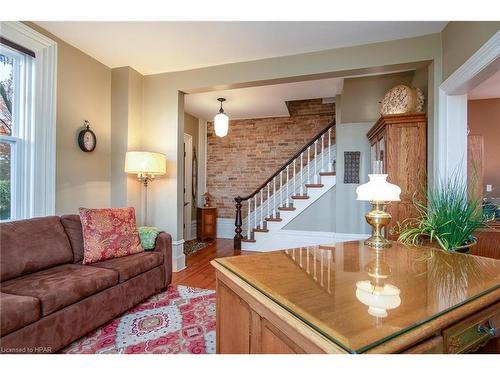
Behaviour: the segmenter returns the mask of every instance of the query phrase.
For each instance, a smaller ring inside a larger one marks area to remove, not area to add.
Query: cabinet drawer
[[[493,337],[497,337],[500,332],[498,326],[500,322],[500,304],[496,304],[443,331],[444,345],[445,353],[465,353],[475,351]]]

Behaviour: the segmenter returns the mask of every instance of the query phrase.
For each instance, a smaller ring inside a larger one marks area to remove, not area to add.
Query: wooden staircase
[[[275,240],[281,230],[285,226],[336,184],[335,165],[336,156],[335,135],[335,121],[333,121],[318,134],[282,166],[269,178],[251,194],[245,197],[235,197],[236,209],[234,249],[262,250],[271,239]]]

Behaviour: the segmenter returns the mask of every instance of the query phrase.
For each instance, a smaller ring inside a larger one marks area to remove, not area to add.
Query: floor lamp
[[[148,205],[147,198],[147,190],[149,182],[153,181],[156,176],[163,175],[166,173],[166,159],[164,154],[152,152],[134,151],[126,152],[125,165],[125,172],[131,174],[136,174],[139,181],[143,184],[145,189],[144,200],[144,226],[147,226],[148,222],[147,209]]]

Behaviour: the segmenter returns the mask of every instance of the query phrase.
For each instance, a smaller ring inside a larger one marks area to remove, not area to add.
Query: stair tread
[[[336,172],[320,172],[320,174],[319,172],[320,176],[336,176]]]
[[[272,222],[279,222],[283,220],[280,218],[267,218],[264,220]]]
[[[268,229],[254,228],[253,231],[256,232],[269,232],[269,231]]]
[[[257,240],[248,239],[245,238],[241,239],[242,242],[253,243],[257,242],[255,241]]]
[[[320,188],[324,187],[324,184],[306,184],[305,186],[308,188]]]
[[[297,209],[294,207],[278,207],[279,210],[286,211],[293,211]]]
[[[301,200],[309,199],[309,196],[305,195],[295,195],[290,198],[295,199],[303,199]]]

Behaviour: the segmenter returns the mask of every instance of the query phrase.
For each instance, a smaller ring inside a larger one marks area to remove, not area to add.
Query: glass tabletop
[[[389,339],[414,328],[446,312],[500,287],[500,260],[455,253],[450,253],[427,247],[408,247],[394,242],[391,248],[376,250],[364,245],[362,241],[352,241],[328,246],[312,246],[258,254],[216,259],[217,262],[234,273],[329,339],[351,353],[361,353]]]

